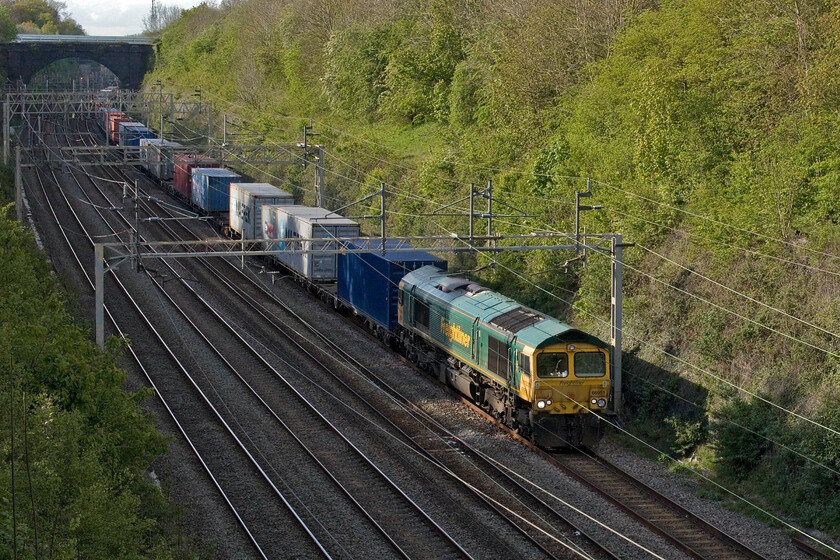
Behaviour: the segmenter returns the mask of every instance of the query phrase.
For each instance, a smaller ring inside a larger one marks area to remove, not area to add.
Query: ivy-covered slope
[[[840,534],[840,414],[840,288],[840,210],[839,83],[835,76],[840,58],[840,7],[826,0],[737,1],[733,0],[589,0],[572,4],[540,0],[396,1],[245,0],[189,10],[163,33],[156,71],[147,79],[188,95],[197,84],[219,113],[234,115],[246,139],[290,144],[311,119],[327,151],[327,205],[336,208],[388,185],[391,234],[465,232],[465,219],[429,213],[493,179],[496,197],[539,218],[495,220],[499,232],[519,233],[543,227],[570,232],[574,225],[574,195],[592,178],[592,202],[606,209],[584,213],[587,232],[617,231],[636,247],[625,251],[626,418],[630,431],[676,458],[688,458],[733,489],[752,492],[755,499],[800,522]],[[605,337],[609,315],[607,259],[593,251],[584,265],[567,254],[502,255],[494,273],[484,268],[484,281]],[[275,181],[288,180],[311,200],[311,171],[275,170]],[[489,261],[463,257],[456,265],[482,269]]]

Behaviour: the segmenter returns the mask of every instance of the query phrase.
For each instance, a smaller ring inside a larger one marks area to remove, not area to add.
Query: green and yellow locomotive
[[[606,411],[610,390],[609,352],[608,345],[594,337],[520,304],[509,298],[464,279],[450,276],[434,266],[425,266],[405,275],[399,285],[398,319],[402,329],[399,337],[409,357],[466,396],[542,447],[549,448],[592,446],[600,439],[600,417]]]

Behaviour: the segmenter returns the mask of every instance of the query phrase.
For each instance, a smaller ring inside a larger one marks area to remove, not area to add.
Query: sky
[[[151,0],[63,0],[67,6],[70,17],[76,20],[84,29],[88,35],[120,36],[137,34],[143,31],[143,17],[148,15],[151,7]],[[203,0],[162,0],[161,4],[169,6],[176,5],[182,8],[188,8],[200,4]]]

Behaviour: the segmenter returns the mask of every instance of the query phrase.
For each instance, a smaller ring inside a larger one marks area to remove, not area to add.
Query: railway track
[[[473,490],[486,505],[507,520],[550,558],[578,557],[582,554],[588,558],[617,558],[583,533],[583,532],[500,469],[495,467],[495,483],[488,492]],[[205,259],[200,259],[204,268],[222,284],[220,293],[234,294],[270,323],[279,332],[284,332],[291,339],[296,337],[305,342],[307,337],[301,337],[293,328],[290,335],[288,325],[272,317],[268,317],[263,310],[265,304],[257,301],[261,297],[275,304],[283,305],[260,284],[227,261],[216,263],[222,266],[210,266]],[[404,441],[435,462],[439,468],[449,469],[442,462],[416,443],[416,430],[429,430],[427,417],[425,425],[421,425],[411,434],[396,427]],[[370,402],[354,392],[352,397],[373,413],[382,416],[386,423],[392,422],[381,414],[381,406]],[[483,472],[477,472],[473,463],[468,470],[467,476],[474,478],[489,478],[488,474],[493,470],[485,467]],[[312,326],[295,316],[305,330],[317,333],[323,344],[331,345],[329,338],[314,330]],[[511,501],[511,488],[515,488],[522,497],[512,501],[518,506],[519,511],[498,504]],[[345,384],[334,372],[337,366],[324,366],[324,370],[334,376],[335,381]],[[440,432],[437,437],[442,441],[446,438],[452,441],[451,434]],[[164,226],[173,240],[180,240],[168,226]],[[245,294],[243,284],[252,286],[252,294]],[[463,481],[460,476],[447,469],[447,475]],[[508,488],[499,488],[499,479],[505,479]],[[452,457],[452,446],[446,446],[446,455]],[[185,223],[173,226],[189,231]],[[344,354],[341,359],[349,360],[351,356]],[[374,375],[368,369],[367,376],[372,379]],[[164,212],[166,208],[158,208],[155,212]],[[237,335],[237,329],[231,328],[232,334]],[[467,447],[461,442],[461,452]],[[346,401],[348,397],[341,396],[342,401]],[[360,367],[357,361],[353,367]],[[391,397],[395,394],[391,389]]]
[[[252,378],[260,376],[283,380],[281,373],[261,358],[258,351],[238,336],[236,330],[226,325],[232,337],[219,336],[220,330],[203,326],[226,321],[185,283],[172,283],[192,295],[168,293],[158,281],[156,286],[204,344],[193,348],[193,354],[215,354],[217,361],[199,368],[201,375],[190,375],[184,367],[183,374],[230,431],[272,486],[283,487],[298,498],[295,505],[324,542],[353,558],[362,555],[377,557],[414,557],[471,558],[468,554],[437,524],[343,436],[338,428],[329,422],[289,385],[274,384],[272,396],[275,402],[271,406],[251,388]],[[309,486],[325,489],[320,499],[300,500],[301,489]],[[88,199],[92,207],[114,207],[115,203],[97,186],[101,200]],[[234,388],[230,380],[239,380],[248,391]],[[352,503],[338,507],[341,492]],[[373,527],[358,527],[358,521],[366,519]],[[378,544],[371,534],[378,532],[385,539]],[[321,480],[313,474],[318,471],[313,461],[327,479]],[[353,544],[352,534],[368,537]],[[186,299],[199,300],[203,305],[185,304]],[[158,380],[158,387],[171,383],[172,379]],[[268,414],[284,429],[278,431]],[[326,509],[323,504],[332,506],[316,515],[313,511]],[[340,492],[331,489],[331,482]]]
[[[335,372],[342,368],[340,363],[330,366],[324,365],[324,370],[353,394],[338,397],[346,406],[352,398],[372,413],[380,416],[396,430],[405,444],[412,447],[432,461],[448,475],[467,485],[488,507],[507,520],[550,557],[563,557],[614,558],[618,557],[589,537],[581,529],[501,467],[444,428],[349,354],[333,343],[328,334],[322,332],[293,312],[263,285],[228,260],[220,260],[221,267],[210,267],[202,260],[207,270],[221,282],[221,293],[236,294],[241,301],[296,344],[308,344],[310,352],[323,354],[322,348],[312,346],[310,337],[300,335],[302,330],[314,334],[317,340],[369,380],[373,381],[389,398],[398,400],[404,408],[412,408],[412,417],[418,424],[409,429],[396,427],[393,422],[382,414],[383,404],[373,403],[348,386]],[[273,305],[278,306],[288,315],[281,320],[275,315],[266,315],[266,307]],[[458,457],[463,464],[456,466],[452,464],[452,457]],[[290,321],[300,323],[290,327]],[[429,442],[422,446],[419,441]],[[184,224],[178,225],[187,230]]]
[[[255,547],[258,556],[265,558],[265,536],[255,531],[255,516],[249,516],[243,511],[248,504],[237,499],[236,485],[248,484],[252,488],[261,487],[255,474],[241,458],[236,467],[239,475],[234,475],[228,462],[226,467],[220,464],[217,456],[212,451],[219,448],[218,437],[208,438],[208,432],[199,428],[191,421],[193,416],[182,407],[175,409],[160,390],[154,372],[160,370],[160,361],[150,362],[135,351],[133,344],[129,349],[139,368],[147,374],[149,383],[157,390],[162,402],[187,443],[221,495],[236,520]],[[308,539],[309,532],[301,525],[299,531],[289,525],[288,521],[271,513],[277,525],[278,541],[294,539],[305,549],[307,540],[313,544],[309,552],[316,556],[326,556],[315,539]],[[135,328],[131,329],[131,336],[143,346],[146,338],[158,338],[160,352],[166,352],[173,368],[185,368],[179,359],[169,352],[160,335],[147,320],[141,308],[135,304],[134,308],[141,322],[146,322],[147,332],[140,332]],[[92,282],[85,271],[83,254],[91,252],[82,239],[73,239],[72,235],[65,235],[64,239],[70,251],[92,289]],[[116,300],[120,299],[119,293],[128,300],[118,305],[121,310],[126,310],[136,303],[123,283],[115,277],[112,287]],[[130,322],[123,316],[118,318],[109,309],[108,314],[121,336],[130,336],[121,325]],[[64,214],[45,196],[48,207],[58,223],[66,224],[70,222],[59,217]],[[264,505],[275,500],[264,495],[255,498],[256,502]],[[46,191],[48,187],[42,182],[44,177],[39,177],[39,183]],[[75,222],[80,229],[85,227],[80,220]],[[221,436],[214,431],[212,436]]]
[[[91,200],[89,202],[91,206],[97,206],[112,207],[115,205],[115,201],[106,198],[98,202]],[[417,523],[409,523],[400,524],[406,527],[410,527],[411,532],[413,540],[418,538],[418,534]],[[345,462],[346,454],[336,454],[336,456],[341,458],[341,462]],[[566,556],[560,556],[548,554],[547,557],[568,557]],[[368,477],[356,477],[363,480],[368,480]],[[441,553],[435,553],[434,556],[441,556]],[[390,511],[393,513],[393,506]],[[375,495],[380,493],[374,492]],[[412,556],[416,557],[417,553]],[[247,369],[254,369],[252,368],[244,368]],[[424,557],[428,554],[423,554]],[[213,345],[207,345],[210,346],[215,346]],[[231,329],[234,331],[236,329]]]
[[[320,364],[328,379],[318,379],[319,386],[330,386],[329,394],[351,410],[366,409],[370,414],[379,417],[384,425],[401,441],[429,459],[448,476],[464,481],[416,441],[429,428],[426,422],[402,429],[384,412],[383,402],[373,402],[351,387],[337,372],[346,366],[303,335],[302,331],[317,333],[319,340],[334,350],[338,350],[326,337],[294,313],[264,287],[227,260],[215,263],[219,266],[210,266],[206,259],[199,259],[200,264],[220,283],[217,293],[236,294],[239,310],[246,305],[254,315],[247,323],[256,329],[257,317],[267,322],[268,329],[264,338],[266,347],[270,334],[282,334],[301,351],[306,353]],[[543,503],[541,527],[531,521],[531,527],[522,514],[527,513],[534,517],[533,505],[520,514],[498,505],[500,500],[510,501],[510,495],[504,496],[495,491],[495,496],[476,491],[481,500],[501,517],[506,519],[549,558],[579,557],[582,552],[588,558],[617,558]],[[276,312],[267,311],[268,306],[280,306],[286,314],[282,319]],[[339,360],[352,361],[355,369],[361,366],[347,354],[341,352]],[[445,445],[446,455],[451,455],[452,448]],[[450,434],[439,433],[438,442]],[[337,385],[343,388],[340,394],[336,390]],[[237,329],[232,327],[230,332],[236,335]],[[375,377],[367,370],[368,379]],[[316,374],[310,373],[310,380]]]
[[[334,343],[329,329],[320,329],[288,307],[265,280],[241,269],[228,259],[213,259],[213,265],[181,266],[155,271],[156,293],[170,298],[169,307],[179,310],[181,324],[193,323],[191,330],[198,339],[205,324],[228,322],[226,336],[210,331],[202,348],[225,349],[224,356],[238,356],[225,367],[227,372],[259,372],[248,377],[262,379],[254,384],[260,394],[271,390],[279,377],[287,376],[298,384],[309,384],[307,399],[322,392],[316,399],[323,403],[332,400],[334,408],[346,407],[350,412],[338,416],[333,409],[323,413],[343,422],[363,409],[371,425],[368,435],[378,433],[390,446],[390,452],[421,456],[430,466],[421,474],[448,491],[455,488],[461,497],[468,488],[476,503],[503,519],[533,545],[532,557],[563,558],[615,558],[628,556],[611,552],[580,530],[570,518],[578,514],[552,496],[531,488],[507,468],[455,436],[388,384],[383,377]],[[279,370],[276,351],[272,350],[279,332],[291,342],[281,351],[309,355],[318,366],[305,373]],[[181,238],[173,229],[182,229],[185,236],[197,234],[186,224],[172,221],[173,227],[143,229],[156,240],[175,240]],[[244,322],[250,325],[261,323],[247,338],[232,346],[226,339],[235,337]],[[103,198],[99,202],[89,201],[89,205],[116,206],[115,193],[100,192]],[[215,404],[232,426],[239,416],[226,413],[227,399]],[[164,209],[147,206],[142,211],[145,216],[162,213]],[[663,557],[636,547],[637,557]],[[341,463],[343,453],[326,453],[326,458]],[[315,437],[307,432],[298,444],[302,448]],[[391,461],[390,469],[405,468],[408,462]],[[263,447],[245,443],[256,457]],[[239,356],[248,345],[252,356],[246,360]],[[235,303],[228,297],[217,297],[220,293],[237,294]],[[311,416],[297,420],[302,425],[313,423]],[[264,363],[258,364],[260,353],[269,356]],[[130,230],[130,224],[123,224],[113,229]],[[346,474],[344,479],[361,478],[358,474]],[[419,557],[416,549],[403,557]],[[199,300],[204,300],[202,312],[196,310]],[[454,516],[466,512],[453,507]],[[249,307],[247,318],[241,314],[244,307]],[[221,355],[216,357],[218,364],[225,361]],[[402,549],[397,545],[391,548],[392,553]],[[378,415],[375,426],[369,418]],[[288,402],[290,397],[285,396],[277,400]],[[197,236],[208,235],[206,229]],[[693,555],[699,558],[719,557]],[[759,556],[732,556],[738,558]]]
[[[651,488],[599,456],[588,453],[553,454],[553,461],[578,480],[591,487],[613,503],[673,543],[679,548],[694,558],[705,560],[760,560],[764,557]]]

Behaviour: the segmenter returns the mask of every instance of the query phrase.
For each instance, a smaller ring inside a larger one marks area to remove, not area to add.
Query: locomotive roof
[[[522,305],[508,297],[463,278],[453,277],[432,266],[425,266],[409,273],[403,278],[403,282],[416,285],[419,290],[447,304],[470,317],[476,317],[491,328],[511,338],[515,336],[520,343],[536,348],[541,348],[559,342],[569,341],[586,342],[602,347],[609,346],[601,340],[547,315]]]

